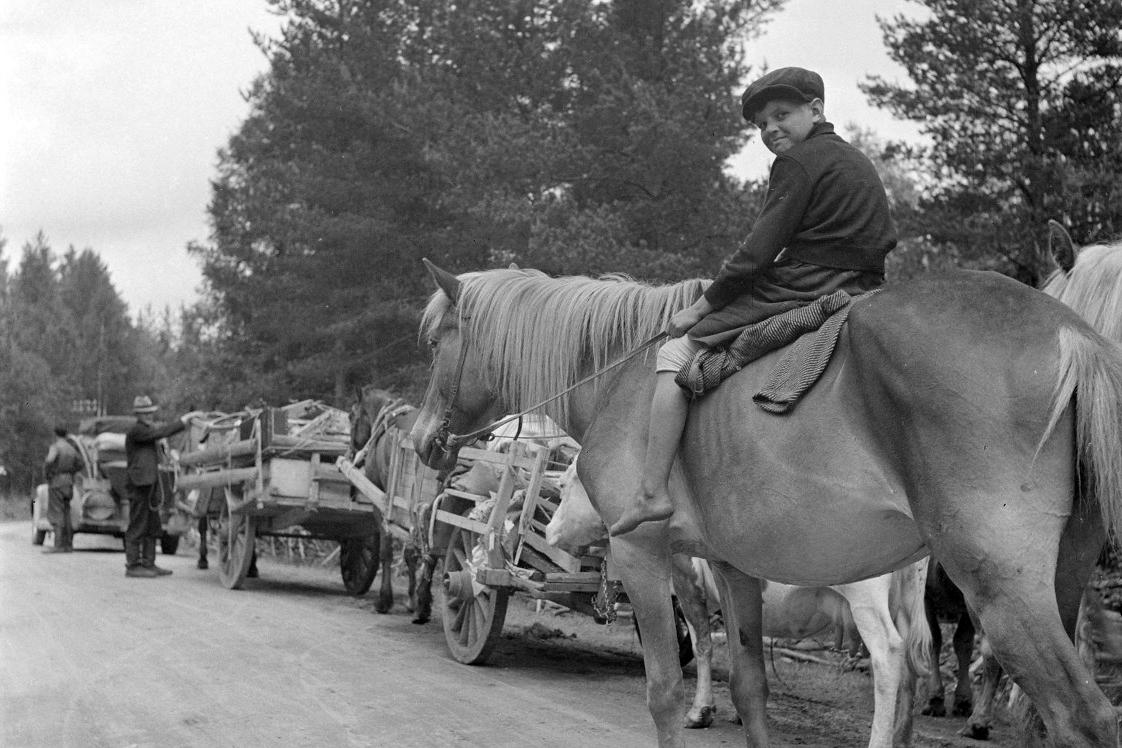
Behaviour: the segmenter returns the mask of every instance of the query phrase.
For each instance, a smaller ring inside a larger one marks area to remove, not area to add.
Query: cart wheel
[[[487,660],[500,636],[506,612],[511,589],[485,587],[476,594],[473,583],[474,572],[471,562],[473,551],[480,535],[462,528],[453,528],[444,559],[442,620],[448,646],[456,661],[471,665],[482,664]]]
[[[226,502],[219,506],[218,533],[219,576],[224,586],[230,589],[239,589],[244,581],[254,555],[255,525],[253,518],[245,514],[230,514],[230,507],[240,499],[241,493],[226,488]]]
[[[340,540],[340,566],[343,583],[348,594],[355,596],[362,596],[369,590],[376,575],[379,561],[377,554],[380,549],[380,536],[375,534],[367,536]],[[388,569],[383,573],[389,573]]]
[[[694,653],[692,637],[684,613],[676,596],[672,597],[680,665],[685,668],[694,658]],[[642,635],[637,618],[633,618],[633,623],[640,645],[642,645]]]

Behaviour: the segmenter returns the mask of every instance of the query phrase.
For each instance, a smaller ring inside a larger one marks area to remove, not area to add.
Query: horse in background
[[[997,689],[1003,670],[993,654],[988,639],[978,625],[961,592],[937,562],[930,567],[926,598],[927,615],[932,631],[933,662],[929,679],[929,701],[922,713],[934,716],[946,716],[947,712],[939,669],[941,642],[940,620],[954,624],[953,647],[957,667],[950,714],[968,717],[959,734],[979,740],[988,740],[992,727]],[[1122,344],[1122,243],[1092,245],[1079,249],[1060,223],[1049,221],[1049,252],[1057,265],[1040,288],[1043,292],[1069,306],[1107,339]],[[980,647],[982,683],[978,698],[974,699],[970,671],[974,651],[975,635],[981,633]],[[1086,596],[1098,594],[1088,588],[1082,608],[1094,607],[1095,602]],[[1095,662],[1084,657],[1086,666],[1093,668]]]
[[[767,692],[761,636],[761,577],[802,585],[832,585],[879,576],[934,553],[977,613],[996,653],[1039,710],[1050,741],[1066,745],[1113,745],[1119,740],[1115,710],[1079,660],[1072,639],[1081,593],[1106,534],[1120,535],[1122,523],[1122,353],[1066,306],[999,274],[958,271],[897,283],[854,302],[828,367],[792,413],[778,418],[752,403],[784,352],[769,353],[693,404],[672,480],[675,516],[611,540],[613,556],[648,644],[643,650],[649,710],[662,745],[682,743],[683,688],[669,588],[670,549],[709,559],[721,588],[722,611],[730,628],[731,690],[750,742],[767,744]],[[432,374],[412,438],[419,456],[434,469],[450,469],[464,440],[499,417],[556,397],[543,409],[584,447],[579,474],[601,517],[619,519],[639,483],[654,379],[653,354],[641,344],[661,331],[672,314],[698,298],[705,285],[697,280],[656,288],[624,279],[551,278],[537,271],[489,270],[456,277],[430,267],[439,287],[425,310],[420,330],[433,352]],[[874,731],[870,744],[891,745],[892,735]],[[571,386],[617,361],[602,377]]]
[[[393,451],[398,448],[401,437],[407,435],[416,420],[417,410],[390,392],[372,385],[366,385],[358,392],[349,412],[351,427],[351,446],[356,455],[362,454],[361,467],[366,478],[383,491],[388,487]],[[431,618],[432,596],[431,589],[433,573],[437,559],[432,553],[422,554],[418,551],[419,544],[407,543],[402,552],[408,580],[409,606],[414,615],[413,623],[424,624]],[[375,608],[381,613],[389,612],[393,603],[392,579],[393,539],[384,522],[380,522],[379,557],[383,572],[379,598]],[[418,564],[421,568],[418,580]]]
[[[874,723],[883,724],[905,719],[906,724],[894,724],[893,732],[898,735],[911,734],[911,712],[894,714],[902,689],[914,688],[916,679],[925,675],[930,633],[924,624],[923,591],[928,561],[927,557],[888,575],[834,587],[802,587],[773,582],[763,582],[763,635],[772,638],[806,639],[829,631],[844,632],[849,624],[855,624],[869,651],[873,670],[874,688]],[[680,604],[693,641],[697,678],[694,697],[682,724],[688,729],[710,727],[716,712],[712,686],[712,645],[711,615],[719,606],[719,593],[707,561],[675,552],[672,556],[672,588]],[[561,502],[546,528],[545,539],[552,545],[575,549],[608,540],[607,526],[594,509],[577,474],[577,457],[561,477]]]

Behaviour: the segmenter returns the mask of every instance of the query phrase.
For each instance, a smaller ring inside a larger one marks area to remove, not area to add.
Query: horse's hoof
[[[711,705],[698,708],[696,712],[692,710],[685,716],[683,724],[684,728],[689,729],[699,729],[708,728],[713,722],[716,712],[716,707]]]
[[[976,725],[968,723],[957,734],[981,741],[988,741],[990,738],[990,725]]]
[[[921,715],[935,717],[946,717],[946,710],[943,701],[941,700],[932,699],[928,704],[921,712]]]
[[[973,711],[972,700],[968,698],[956,697],[953,704],[952,715],[958,717],[969,717]]]
[[[393,601],[389,600],[379,599],[374,607],[376,612],[383,614],[389,613],[393,606]]]
[[[430,620],[428,616],[422,616],[418,615],[413,618],[411,622],[414,624],[421,625],[426,624]]]

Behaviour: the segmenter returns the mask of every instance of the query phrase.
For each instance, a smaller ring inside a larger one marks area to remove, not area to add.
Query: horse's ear
[[[1054,220],[1049,220],[1049,249],[1052,256],[1060,267],[1065,273],[1070,271],[1074,265],[1078,252],[1069,234],[1061,224]]]
[[[457,303],[460,290],[460,281],[456,276],[440,268],[431,262],[426,258],[422,258],[422,261],[437,285],[445,294],[453,304]]]
[[[512,262],[509,266],[508,270],[509,269],[514,270],[520,270],[520,268],[517,264],[517,263]]]

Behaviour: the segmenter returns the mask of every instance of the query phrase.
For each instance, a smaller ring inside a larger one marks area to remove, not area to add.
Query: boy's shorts
[[[679,372],[684,366],[690,362],[695,354],[707,346],[692,339],[687,334],[676,338],[672,338],[660,347],[656,359],[656,372]]]

